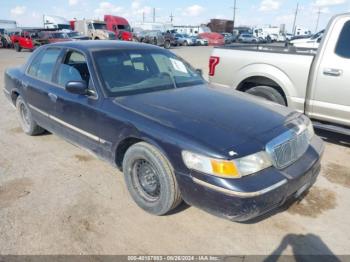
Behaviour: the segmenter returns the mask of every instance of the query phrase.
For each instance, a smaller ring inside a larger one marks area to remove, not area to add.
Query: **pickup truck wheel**
[[[18,43],[14,43],[14,47],[16,52],[21,52],[21,48]]]
[[[256,86],[247,90],[246,93],[260,97],[266,100],[270,101],[286,106],[286,102],[283,96],[277,90],[272,87],[268,86]]]
[[[140,142],[130,147],[125,154],[123,161],[123,171],[127,187],[132,197],[138,206],[150,213],[156,215],[164,215],[179,205],[182,201],[180,193],[173,169],[171,165],[164,155],[157,149],[148,143]]]
[[[16,101],[16,106],[18,115],[20,122],[22,128],[25,133],[31,136],[42,134],[45,130],[38,125],[37,125],[35,121],[33,120],[32,115],[27,105],[24,101],[21,96],[19,96]]]

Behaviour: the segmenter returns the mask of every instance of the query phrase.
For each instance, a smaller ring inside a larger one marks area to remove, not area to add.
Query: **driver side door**
[[[102,100],[98,95],[94,87],[86,57],[84,54],[74,50],[67,50],[61,62],[58,66],[57,74],[54,80],[57,85],[61,87],[57,90],[56,107],[54,119],[56,123],[56,129],[58,133],[73,143],[81,146],[96,154],[101,155],[102,153],[102,145],[106,142],[99,138],[99,132],[102,112],[101,114],[99,110]],[[85,95],[76,94],[68,92],[65,88],[66,84],[71,81],[85,81],[88,87],[88,93]]]

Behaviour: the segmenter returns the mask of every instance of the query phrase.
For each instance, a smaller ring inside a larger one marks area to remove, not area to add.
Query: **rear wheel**
[[[274,88],[269,86],[256,86],[247,90],[246,93],[254,95],[262,98],[266,100],[274,102],[285,106],[287,105],[285,100],[282,94]]]
[[[164,215],[179,205],[182,199],[180,193],[173,169],[166,157],[153,146],[144,142],[140,142],[130,147],[125,154],[123,162],[123,171],[127,187],[132,197],[139,207],[152,214],[157,215]]]
[[[24,101],[21,96],[19,96],[16,101],[16,106],[18,115],[20,122],[22,128],[25,133],[31,136],[42,134],[45,130],[42,128],[33,120],[32,115],[27,105]]]

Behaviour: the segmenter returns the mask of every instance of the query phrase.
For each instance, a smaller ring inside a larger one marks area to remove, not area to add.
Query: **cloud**
[[[99,17],[101,17],[105,15],[106,14],[117,14],[121,12],[125,8],[118,6],[117,6],[109,2],[102,2],[98,5],[100,6],[96,9],[95,10],[95,15]]]
[[[74,6],[78,4],[79,2],[79,0],[69,0],[68,2],[69,6]]]
[[[202,14],[204,10],[204,7],[203,7],[199,5],[194,5],[186,7],[183,11],[183,15],[186,16],[190,16],[194,17],[198,16]]]
[[[347,2],[347,0],[317,0],[312,4],[315,6],[319,7],[323,7],[334,6],[343,4]]]
[[[20,16],[24,14],[26,12],[27,8],[24,6],[18,6],[14,7],[14,8],[10,10],[11,15],[14,16]]]
[[[281,2],[278,0],[263,0],[260,5],[259,10],[260,11],[266,12],[267,11],[274,11],[279,9],[281,5]]]

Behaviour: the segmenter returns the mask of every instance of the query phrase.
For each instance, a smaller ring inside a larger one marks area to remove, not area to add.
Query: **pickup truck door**
[[[316,77],[315,82],[312,88],[310,106],[311,104],[311,112],[309,112],[310,116],[319,120],[327,121],[338,124],[350,126],[350,41],[350,20],[347,18],[343,18],[339,20],[329,29],[331,33],[327,38],[323,45],[323,52],[321,49],[321,56],[316,73]]]
[[[57,66],[57,62],[62,53],[62,49],[58,48],[48,48],[43,50],[34,57],[27,69],[25,74],[20,82],[21,88],[21,94],[32,112],[34,118],[38,123],[41,126],[46,129],[51,130],[53,126],[52,121],[49,116],[55,112],[55,96],[54,94],[57,87],[52,81],[55,70]]]
[[[100,107],[101,101],[93,87],[92,81],[85,56],[81,52],[67,50],[60,64],[59,64],[56,77],[54,81],[60,86],[56,93],[57,96],[55,113],[53,119],[56,123],[56,128],[55,132],[59,134],[72,142],[81,146],[99,155],[102,155],[102,145],[105,141],[99,138],[100,121],[102,113],[98,110]],[[84,80],[89,83],[90,95],[81,95],[71,93],[65,90],[65,85],[70,81],[80,81]]]

